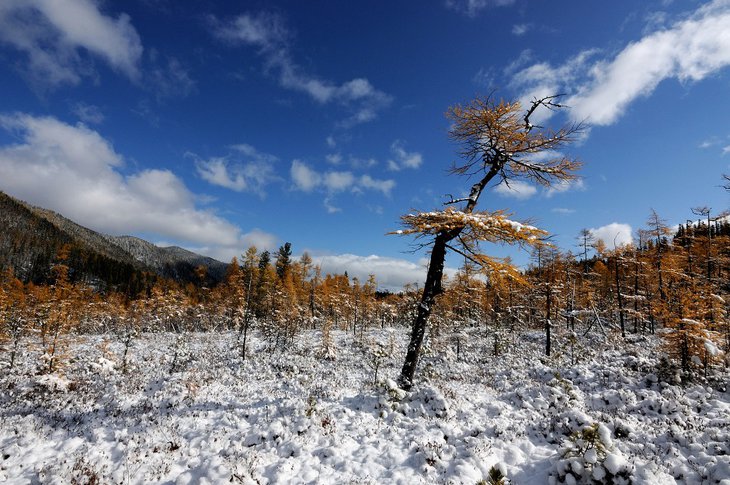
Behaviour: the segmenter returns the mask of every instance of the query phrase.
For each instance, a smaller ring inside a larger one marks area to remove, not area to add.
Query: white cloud
[[[472,82],[481,87],[490,88],[495,85],[496,76],[494,67],[490,67],[486,68],[482,67],[477,72],[472,78]]]
[[[348,160],[349,164],[352,169],[362,170],[369,169],[378,165],[378,161],[373,158],[361,158],[350,155]]]
[[[242,247],[247,248],[251,246],[255,246],[261,250],[270,250],[275,248],[278,241],[278,237],[256,228],[244,234],[240,238],[242,245]],[[241,252],[239,247],[238,254]],[[237,254],[233,254],[232,256]]]
[[[532,25],[530,24],[526,24],[522,23],[524,24],[517,24],[513,25],[512,30],[512,34],[516,36],[521,36],[525,34],[531,29]]]
[[[423,158],[421,154],[417,152],[409,152],[405,150],[405,143],[400,140],[396,140],[391,145],[391,152],[394,158],[394,159],[388,160],[387,165],[389,170],[394,171],[398,171],[407,168],[412,169],[416,169],[420,167],[423,161]]]
[[[551,209],[551,212],[567,215],[572,214],[576,212],[575,209],[565,208],[556,207],[556,208]]]
[[[243,191],[247,189],[248,185],[244,176],[240,173],[233,174],[229,172],[227,161],[223,158],[212,158],[208,160],[196,160],[196,168],[200,177],[212,184],[216,185],[236,191]]]
[[[0,41],[22,51],[27,57],[27,64],[24,68],[33,82],[40,87],[51,88],[64,84],[78,84],[83,76],[93,73],[89,65],[86,53],[102,59],[111,67],[134,80],[139,78],[139,63],[143,50],[139,36],[131,23],[128,15],[122,14],[115,18],[103,14],[93,0],[4,0],[0,5]]]
[[[722,152],[723,155],[730,153],[730,145],[723,147]]]
[[[580,79],[584,78],[589,60],[596,55],[598,51],[590,49],[583,51],[569,59],[563,65],[555,67],[545,62],[533,64],[516,71],[512,76],[511,84],[521,92],[520,101],[526,107],[532,100],[566,92],[570,86],[578,83]],[[531,118],[532,124],[539,124],[552,116],[552,111],[545,109],[538,109]],[[510,64],[505,72],[516,69],[532,57],[531,51],[523,51],[517,59]]]
[[[21,138],[20,142],[0,147],[0,189],[33,204],[52,209],[87,227],[113,235],[143,233],[152,234],[189,246],[205,246],[211,254],[235,248],[239,252],[248,239],[262,239],[264,235],[261,231],[245,234],[236,226],[211,211],[196,208],[196,197],[177,176],[168,170],[148,169],[125,176],[119,172],[125,161],[100,134],[83,125],[72,126],[50,117],[33,117],[22,113],[8,116],[0,116],[0,126]]]
[[[422,287],[425,279],[427,261],[423,260],[416,263],[406,260],[375,255],[363,256],[351,254],[327,255],[318,255],[314,252],[312,257],[315,264],[321,264],[323,273],[342,274],[346,271],[350,277],[357,277],[361,282],[365,282],[370,274],[375,274],[379,289],[386,289],[392,291],[400,291],[405,284],[416,283]],[[456,271],[448,267],[444,270],[451,277]]]
[[[275,179],[273,168],[274,163],[278,160],[275,156],[260,152],[250,145],[244,144],[230,146],[231,152],[223,157],[212,157],[208,159],[202,159],[192,152],[185,155],[193,159],[199,176],[210,183],[239,192],[247,191],[256,193],[262,196],[265,195],[265,186]]]
[[[494,188],[494,192],[502,196],[520,199],[527,199],[533,196],[537,193],[537,188],[532,184],[518,180],[510,181],[509,185],[502,183],[498,185]]]
[[[395,181],[391,180],[381,180],[375,179],[368,175],[364,175],[359,178],[359,186],[364,187],[362,188],[370,189],[382,192],[385,195],[389,195],[391,191],[395,186]]]
[[[82,102],[79,102],[73,106],[72,112],[84,123],[96,124],[100,124],[104,121],[105,117],[100,108],[94,105],[90,105]]]
[[[481,11],[489,7],[504,6],[508,6],[514,4],[516,0],[446,0],[445,5],[449,8],[462,13],[472,18],[476,17]]]
[[[530,64],[533,60],[533,54],[532,50],[528,49],[523,49],[520,53],[517,58],[510,62],[503,70],[504,74],[508,76],[512,76],[522,68]]]
[[[351,187],[354,183],[356,179],[351,172],[343,171],[330,171],[323,174],[322,181],[323,184],[329,192],[338,192],[343,191]]]
[[[608,249],[615,249],[614,243],[619,247],[632,244],[633,240],[632,233],[632,228],[629,224],[617,223],[616,222],[596,228],[589,229],[590,232],[594,239],[603,241]]]
[[[159,65],[156,54],[152,59],[157,65],[149,70],[147,84],[154,93],[158,101],[179,97],[184,98],[191,94],[196,89],[196,83],[191,77],[188,69],[177,59],[173,57],[167,58],[167,65]]]
[[[342,161],[342,155],[339,153],[335,153],[333,154],[329,154],[325,157],[328,163],[329,163],[333,165],[339,165]]]
[[[332,201],[332,196],[328,196],[324,198],[323,204],[329,214],[331,214],[338,213],[342,211],[342,209],[334,205]]]
[[[383,180],[374,178],[366,174],[358,177],[349,171],[328,171],[321,173],[311,168],[305,163],[299,160],[294,160],[291,165],[290,174],[294,188],[306,192],[311,192],[318,188],[326,194],[324,204],[329,213],[341,212],[341,208],[334,205],[333,198],[335,194],[348,190],[355,192],[362,192],[366,190],[378,191],[388,196],[397,183],[390,179]]]
[[[528,99],[532,96],[567,92],[570,96],[564,101],[571,109],[571,116],[576,120],[586,120],[593,125],[608,125],[617,121],[631,103],[639,97],[650,95],[662,80],[673,78],[685,83],[699,81],[730,64],[730,2],[726,0],[715,0],[702,6],[689,16],[674,23],[668,28],[649,33],[639,40],[630,43],[615,56],[589,61],[596,51],[584,51],[560,66],[554,67],[546,63],[535,64],[515,74],[512,84],[523,91],[522,99]]]
[[[321,184],[322,177],[315,171],[310,168],[304,163],[298,160],[294,160],[291,165],[290,174],[296,188],[305,192],[310,192]]]
[[[199,254],[203,254],[223,262],[228,262],[235,256],[240,259],[243,252],[249,247],[254,246],[260,251],[266,250],[273,251],[277,248],[280,242],[276,236],[256,228],[246,233],[241,235],[237,242],[232,245],[200,246],[193,246],[186,248]],[[155,243],[158,245],[163,246],[163,244]],[[164,245],[170,245],[169,243]]]
[[[392,97],[377,89],[366,78],[356,78],[339,85],[331,81],[320,79],[308,73],[292,59],[290,48],[291,34],[280,16],[272,13],[261,12],[255,15],[245,14],[228,21],[221,21],[214,17],[209,17],[214,36],[233,44],[243,44],[257,47],[265,62],[265,67],[267,71],[276,73],[280,85],[284,88],[305,93],[321,104],[335,102],[347,108],[352,114],[338,124],[346,127],[369,121],[375,118],[378,112],[386,108],[392,102]]]
[[[549,187],[545,189],[545,196],[549,198],[557,194],[566,192],[572,190],[576,190],[580,191],[585,190],[585,185],[582,179],[577,179],[573,180],[567,180],[559,181],[555,183]]]

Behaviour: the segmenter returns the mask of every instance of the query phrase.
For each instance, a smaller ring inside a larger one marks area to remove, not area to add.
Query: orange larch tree
[[[447,110],[447,117],[452,123],[450,136],[460,147],[463,161],[454,165],[450,171],[454,174],[477,177],[466,198],[447,200],[445,209],[427,212],[415,212],[402,217],[403,229],[396,234],[413,234],[420,238],[429,238],[430,260],[425,283],[421,296],[404,363],[397,383],[407,391],[412,385],[428,320],[437,296],[443,292],[442,280],[447,249],[454,251],[489,271],[505,272],[519,278],[517,270],[503,261],[483,254],[479,247],[480,242],[536,246],[542,244],[547,233],[530,225],[512,221],[505,211],[477,211],[476,207],[484,190],[490,182],[510,184],[514,180],[527,180],[547,186],[573,179],[580,164],[574,159],[564,156],[559,150],[574,139],[582,127],[573,123],[554,130],[533,125],[530,117],[539,109],[560,109],[556,95],[535,100],[526,108],[518,102],[497,101],[492,96],[477,98],[465,105],[456,105]],[[458,204],[463,204],[460,210],[453,207]]]

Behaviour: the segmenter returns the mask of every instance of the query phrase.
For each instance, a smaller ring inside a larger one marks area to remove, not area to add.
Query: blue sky
[[[628,242],[653,208],[672,225],[691,217],[690,207],[707,204],[716,214],[727,208],[727,194],[720,188],[722,172],[730,172],[730,0],[692,1],[543,2],[520,0],[452,0],[428,2],[175,1],[5,0],[0,7],[0,190],[59,212],[88,227],[112,234],[135,234],[160,244],[179,245],[227,261],[251,245],[272,250],[289,240],[298,254],[307,249],[329,271],[345,271],[363,277],[374,271],[385,288],[423,279],[423,253],[408,254],[410,239],[384,235],[398,228],[398,216],[412,209],[432,210],[441,206],[446,194],[463,194],[472,182],[446,173],[456,156],[443,113],[451,105],[493,91],[504,98],[528,100],[537,95],[565,93],[569,111],[542,119],[543,125],[583,119],[589,127],[582,141],[568,150],[584,162],[581,181],[551,190],[520,183],[490,188],[480,202],[481,209],[507,209],[549,231],[562,248],[572,248],[582,227],[609,241]],[[499,248],[487,248],[497,254],[512,254],[521,265],[528,257]]]

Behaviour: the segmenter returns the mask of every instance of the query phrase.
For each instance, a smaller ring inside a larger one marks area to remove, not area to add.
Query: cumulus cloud
[[[595,240],[602,240],[608,249],[616,249],[614,248],[632,244],[633,240],[632,233],[632,227],[628,224],[614,222],[610,224],[596,228],[588,229]]]
[[[508,6],[514,4],[516,0],[446,0],[445,5],[449,8],[464,14],[472,18],[476,17],[481,11],[489,7]]]
[[[207,254],[217,254],[234,250],[239,252],[248,239],[263,239],[261,231],[245,234],[236,226],[211,211],[196,207],[196,196],[185,185],[183,181],[169,170],[147,169],[125,176],[119,171],[124,165],[124,158],[99,133],[83,125],[70,125],[50,117],[35,117],[24,114],[0,115],[0,127],[22,139],[18,143],[0,146],[0,189],[33,204],[52,209],[87,227],[113,235],[143,233],[155,235],[160,238],[172,239],[183,245],[208,248]]]
[[[563,64],[559,66],[554,66],[546,62],[542,62],[523,67],[532,57],[532,53],[524,50],[517,59],[511,63],[505,71],[507,73],[514,71],[510,82],[514,88],[521,92],[519,98],[522,105],[528,105],[532,100],[560,93],[568,92],[571,87],[579,84],[584,78],[590,61],[599,51],[589,48],[570,58]],[[540,109],[535,112],[531,118],[532,123],[540,124],[551,116],[553,112],[546,109]]]
[[[305,192],[310,192],[320,185],[322,177],[319,173],[310,168],[304,163],[298,160],[294,160],[291,165],[290,174],[295,187]]]
[[[280,243],[279,239],[274,235],[258,229],[254,229],[244,234],[241,234],[235,244],[227,245],[191,246],[186,248],[199,254],[203,254],[223,262],[228,262],[235,256],[240,259],[241,254],[249,247],[254,246],[260,251],[266,250],[273,251],[277,248]],[[169,246],[171,243],[165,243],[157,242],[157,246]]]
[[[502,183],[498,185],[494,188],[494,192],[502,196],[515,198],[518,199],[527,199],[533,196],[537,193],[537,188],[532,184],[518,180],[510,181],[509,185]]]
[[[24,70],[35,85],[45,88],[52,88],[65,84],[77,85],[83,76],[93,74],[89,61],[94,58],[100,58],[112,68],[134,80],[139,79],[139,63],[143,50],[139,35],[132,25],[129,16],[123,13],[116,18],[103,14],[96,3],[91,0],[4,0],[0,5],[0,41],[24,53],[27,59]]]
[[[342,274],[346,271],[350,277],[356,277],[362,282],[366,281],[370,274],[374,274],[378,284],[378,288],[393,291],[400,291],[405,284],[416,283],[422,286],[425,279],[427,261],[423,260],[416,263],[406,260],[375,255],[363,256],[351,254],[327,255],[318,255],[311,256],[315,264],[321,264],[323,273]],[[451,277],[455,274],[456,270],[447,267],[444,272]]]
[[[388,197],[395,186],[395,181],[388,179],[376,179],[366,174],[358,176],[349,171],[333,171],[319,172],[299,160],[294,160],[291,165],[290,176],[295,189],[305,192],[312,192],[317,190],[326,194],[324,204],[329,213],[341,212],[340,208],[334,205],[334,196],[338,193],[349,190],[353,192],[376,191]]]
[[[387,196],[395,185],[394,180],[384,180],[376,179],[366,174],[358,177],[349,171],[328,171],[320,173],[310,167],[305,163],[299,160],[294,160],[291,165],[290,174],[295,187],[299,190],[306,192],[310,192],[318,188],[324,189],[330,194],[344,191],[349,189],[359,191],[363,189],[373,190],[381,192]]]
[[[358,181],[360,186],[367,189],[378,191],[386,195],[390,194],[391,190],[395,187],[395,181],[390,179],[384,180],[375,179],[368,175],[362,175]]]
[[[196,160],[196,167],[199,175],[205,180],[214,185],[216,185],[236,191],[243,191],[248,188],[248,184],[242,173],[238,173],[232,174],[225,159],[221,158],[212,158],[208,160]]]
[[[423,158],[421,154],[417,152],[408,152],[405,148],[405,141],[397,140],[390,145],[391,152],[394,158],[388,161],[387,165],[389,170],[394,171],[399,171],[403,169],[416,169],[420,167],[423,161]]]
[[[700,7],[690,15],[673,23],[667,28],[650,32],[640,39],[630,43],[614,56],[598,58],[596,50],[583,51],[562,65],[554,66],[547,63],[534,64],[516,73],[513,78],[513,85],[523,91],[522,99],[564,91],[569,94],[565,102],[571,109],[571,116],[576,120],[585,120],[594,125],[609,125],[617,121],[631,103],[640,97],[649,96],[661,81],[673,78],[683,82],[697,82],[730,64],[730,2],[726,0],[715,0]]]
[[[220,39],[235,45],[241,44],[256,47],[264,60],[266,71],[275,73],[280,85],[284,88],[305,93],[317,102],[323,104],[336,103],[347,108],[351,114],[339,124],[346,127],[369,121],[375,118],[378,112],[386,108],[393,101],[391,96],[377,89],[366,78],[356,78],[339,84],[311,75],[295,62],[290,51],[290,43],[293,36],[280,16],[273,13],[261,12],[257,14],[244,14],[229,20],[223,21],[211,16],[209,20],[214,35]]]
[[[185,154],[194,160],[197,172],[200,177],[210,183],[239,192],[252,192],[265,196],[265,186],[276,178],[274,174],[273,165],[279,160],[275,156],[257,151],[253,146],[246,144],[238,144],[230,147],[230,153],[223,157],[214,157],[203,159],[192,153]]]
[[[322,178],[322,182],[325,188],[330,192],[338,192],[343,191],[354,185],[355,177],[351,172],[343,171],[327,171]]]

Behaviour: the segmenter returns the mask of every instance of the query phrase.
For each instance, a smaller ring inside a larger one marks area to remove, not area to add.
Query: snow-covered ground
[[[339,483],[477,483],[488,478],[492,466],[515,484],[574,483],[730,483],[730,397],[727,371],[716,370],[713,380],[680,386],[660,380],[658,342],[653,338],[633,338],[628,342],[596,336],[576,345],[577,364],[572,364],[566,335],[556,338],[557,353],[545,358],[541,333],[525,333],[508,338],[507,352],[494,357],[492,339],[481,329],[466,330],[457,360],[455,340],[446,337],[430,341],[419,369],[419,380],[410,394],[397,389],[390,379],[397,376],[407,338],[404,327],[367,332],[363,337],[334,331],[337,352],[335,361],[320,358],[321,333],[305,332],[284,348],[271,351],[262,340],[254,338],[246,362],[240,359],[235,333],[188,334],[144,334],[130,350],[129,373],[121,373],[122,344],[106,336],[83,336],[69,346],[63,375],[41,375],[39,352],[30,349],[17,368],[0,375],[0,483]],[[170,372],[177,347],[176,372]]]

